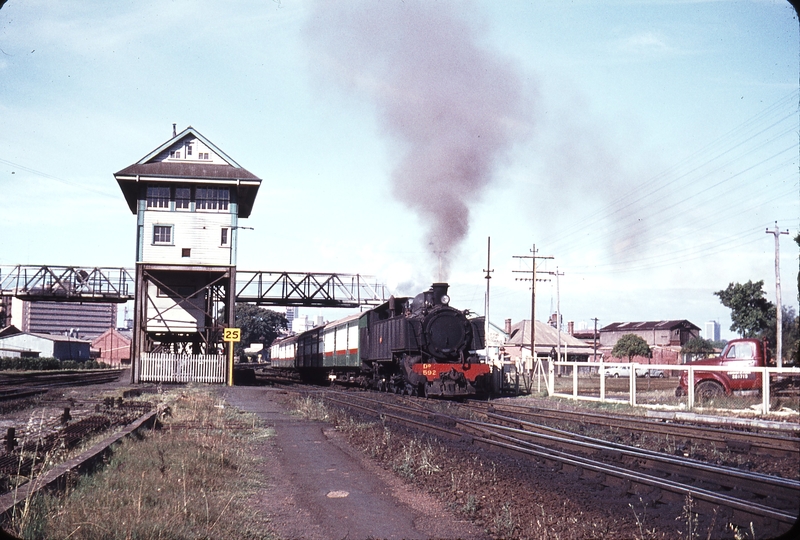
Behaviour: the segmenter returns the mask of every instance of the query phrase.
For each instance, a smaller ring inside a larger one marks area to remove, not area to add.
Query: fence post
[[[605,369],[604,362],[601,361],[599,369],[600,379],[600,398],[601,402],[605,400]]]
[[[762,414],[767,415],[770,409],[770,377],[768,367],[761,368],[762,374]]]
[[[572,368],[573,374],[573,397],[577,397],[578,395],[578,366],[577,364],[573,364]]]
[[[629,391],[630,395],[629,400],[631,406],[636,406],[636,383],[635,364],[631,364],[631,367],[629,375]]]

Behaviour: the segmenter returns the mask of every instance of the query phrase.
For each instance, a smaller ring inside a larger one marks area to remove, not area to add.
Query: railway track
[[[63,454],[77,446],[91,436],[105,432],[117,427],[130,424],[153,410],[153,404],[149,402],[116,400],[109,398],[94,403],[93,411],[88,409],[76,414],[78,418],[72,418],[69,408],[65,408],[63,413],[60,417],[41,419],[37,422],[30,422],[11,428],[6,431],[0,456],[0,494],[14,485],[24,483],[26,479],[38,475],[47,462],[53,460],[54,456]]]
[[[57,373],[45,372],[28,372],[0,373],[0,401],[24,398],[44,393],[53,388],[68,386],[78,386],[108,383],[118,380],[124,369],[105,369],[103,370],[78,370],[62,371]]]
[[[547,409],[518,405],[471,401],[468,406],[479,409],[487,414],[494,413],[509,415],[541,424],[561,426],[566,425],[582,430],[586,426],[596,426],[617,428],[628,433],[636,433],[642,435],[653,435],[662,438],[672,437],[677,445],[685,447],[701,442],[712,445],[717,451],[729,451],[739,453],[753,453],[760,456],[770,456],[782,458],[800,455],[800,427],[796,424],[783,423],[782,433],[746,431],[720,428],[712,426],[701,426],[664,420],[654,420],[641,417]],[[775,431],[779,429],[776,422],[773,428],[761,428],[769,431]]]
[[[486,448],[522,457],[567,474],[569,478],[600,486],[619,495],[634,495],[651,506],[681,504],[690,496],[702,513],[717,513],[734,523],[744,526],[751,522],[774,527],[776,523],[789,527],[796,522],[800,509],[800,481],[714,465],[687,458],[610,442],[561,430],[495,411],[470,407],[473,419],[432,411],[419,400],[409,403],[389,402],[352,393],[326,391],[319,394],[331,404],[446,438],[470,442]]]

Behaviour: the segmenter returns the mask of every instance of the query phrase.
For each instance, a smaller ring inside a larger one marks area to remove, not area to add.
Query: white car
[[[622,377],[630,377],[630,366],[612,366],[605,369],[605,376],[617,378]]]
[[[639,377],[644,377],[651,378],[649,377],[658,378],[663,378],[666,376],[662,370],[653,368],[647,369],[649,368],[636,368],[636,375]]]
[[[622,365],[624,366],[615,365],[605,369],[605,373],[606,377],[612,377],[616,378],[623,377],[629,377],[631,368],[628,366]],[[636,367],[636,377],[654,377],[663,378],[665,375],[663,371],[658,369],[642,367]]]

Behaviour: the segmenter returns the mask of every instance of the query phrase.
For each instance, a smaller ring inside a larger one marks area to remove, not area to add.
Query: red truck
[[[695,399],[702,401],[711,399],[724,395],[730,395],[734,392],[758,391],[762,389],[762,373],[746,371],[736,371],[736,368],[766,367],[768,362],[766,343],[756,339],[734,339],[728,343],[720,356],[698,360],[688,364],[694,366],[730,366],[733,371],[694,371]],[[688,394],[688,371],[682,371],[678,387],[675,392],[678,397]]]

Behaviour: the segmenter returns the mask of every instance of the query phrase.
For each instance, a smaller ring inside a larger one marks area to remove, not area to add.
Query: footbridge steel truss
[[[386,287],[358,274],[268,271],[240,271],[236,271],[235,301],[263,305],[321,307],[353,307],[378,305],[386,301]],[[13,296],[24,300],[41,301],[124,303],[135,298],[135,270],[126,268],[36,265],[17,265],[13,266],[0,266],[0,296]]]
[[[378,305],[386,301],[385,294],[385,286],[369,281],[367,277],[355,274],[286,272],[246,271],[238,270],[236,278],[236,301],[266,305],[322,307],[357,307],[367,305]]]
[[[0,266],[0,296],[11,296],[30,301],[94,302],[99,303],[123,303],[134,299],[135,283],[132,270],[123,268],[34,265],[17,265],[15,266]]]

